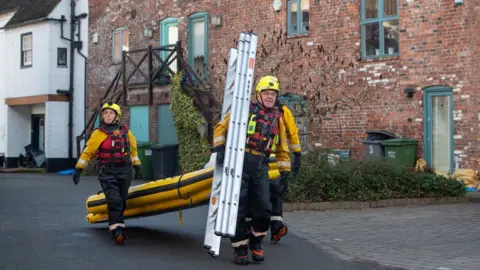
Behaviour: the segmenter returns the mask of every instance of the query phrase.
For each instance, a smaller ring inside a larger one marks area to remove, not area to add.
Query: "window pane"
[[[67,53],[66,49],[58,49],[57,51],[58,55],[58,59],[57,63],[58,65],[62,65],[63,66],[67,64]]]
[[[176,44],[178,40],[178,26],[174,25],[170,25],[172,26],[169,26],[167,31],[168,33],[168,44]],[[177,60],[174,60],[170,66],[169,66],[172,71],[176,73],[177,71]],[[171,59],[176,56],[176,52],[175,52],[170,59]],[[175,47],[170,47],[173,48]]]
[[[378,16],[378,0],[365,0],[365,7],[366,19],[373,18],[377,18]]]
[[[397,8],[397,0],[384,0],[384,16],[396,16],[398,11]]]
[[[442,172],[448,172],[450,168],[450,159],[451,151],[450,147],[451,137],[450,110],[450,100],[448,96],[433,96],[431,100],[432,108],[431,114],[432,132],[432,164],[434,168]]]
[[[295,2],[291,2],[290,5],[290,23],[289,21],[291,31],[294,32],[298,32],[297,19],[297,8],[298,10],[297,3]]]
[[[305,32],[309,31],[309,0],[302,0],[301,4],[302,14],[302,32]]]
[[[121,39],[120,32],[115,32],[114,35],[114,59],[117,60],[121,59]]]
[[[30,35],[26,36],[24,36],[23,39],[23,50],[30,50],[32,46],[31,47],[32,36]]]
[[[384,31],[384,46],[385,44],[384,53],[387,54],[394,54],[399,53],[399,21],[397,20],[392,20],[388,21],[384,21],[383,23]]]
[[[193,45],[194,69],[201,78],[205,73],[204,69],[205,57],[205,21],[201,20],[203,21],[198,21],[193,23]]]
[[[366,56],[371,56],[378,55],[380,54],[379,39],[379,23],[370,23],[364,25],[365,40]]]
[[[32,51],[30,50],[26,51],[24,53],[24,64],[26,65],[30,65],[32,62]]]
[[[123,40],[122,44],[123,42],[122,50],[129,51],[129,30],[123,30],[122,35],[123,33]]]

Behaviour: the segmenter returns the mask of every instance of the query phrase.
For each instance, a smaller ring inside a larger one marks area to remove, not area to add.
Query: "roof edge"
[[[49,16],[45,16],[45,17],[38,18],[33,20],[23,22],[9,25],[10,24],[8,24],[2,28],[0,28],[1,29],[6,29],[6,30],[10,29],[17,28],[28,25],[37,24],[39,23],[48,21],[47,18]]]

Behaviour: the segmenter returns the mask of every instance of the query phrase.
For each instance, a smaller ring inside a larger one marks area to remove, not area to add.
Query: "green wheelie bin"
[[[399,139],[391,139],[380,142],[385,148],[385,157],[390,159],[394,159],[397,164],[405,165],[411,167],[415,166],[416,158],[416,148],[418,144],[418,140],[414,139],[404,138]]]
[[[137,146],[138,152],[138,156],[141,162],[141,169],[142,179],[145,180],[153,180],[152,158],[152,151],[151,146],[154,144],[148,143],[141,143]]]

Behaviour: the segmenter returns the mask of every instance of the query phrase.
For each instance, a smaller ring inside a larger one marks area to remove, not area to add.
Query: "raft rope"
[[[190,206],[192,205],[193,201],[192,197],[191,196],[190,192],[187,192],[186,195],[188,196],[184,197],[183,197],[180,191],[180,184],[182,177],[186,174],[181,174],[177,182],[177,190],[179,198],[186,200],[190,199]],[[179,211],[179,225],[182,226],[183,224],[183,219],[182,208],[180,208]]]

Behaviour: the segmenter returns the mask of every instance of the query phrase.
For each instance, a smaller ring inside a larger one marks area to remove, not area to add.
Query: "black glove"
[[[290,174],[290,172],[286,171],[282,171],[281,174],[280,182],[279,187],[282,194],[286,192],[287,192],[288,188],[288,178]]]
[[[219,165],[223,165],[225,157],[225,147],[226,146],[222,145],[214,148],[214,152],[218,153],[217,154],[216,159],[216,163]]]
[[[295,174],[297,174],[301,165],[301,152],[295,152],[294,155],[294,159],[292,171]]]
[[[137,179],[141,179],[142,177],[141,170],[141,166],[139,165],[134,165],[135,175],[135,177],[133,178]]]
[[[75,185],[77,185],[80,179],[80,176],[83,171],[83,169],[81,168],[75,168],[75,172],[73,176],[73,181]]]

